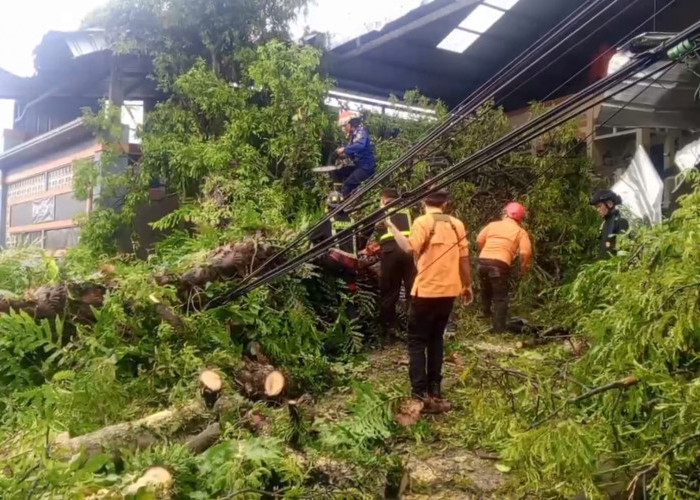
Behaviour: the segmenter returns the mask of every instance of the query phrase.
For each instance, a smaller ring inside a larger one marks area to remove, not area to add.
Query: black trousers
[[[478,271],[481,287],[481,294],[483,313],[487,316],[491,317],[494,332],[504,332],[506,329],[510,296],[508,288],[511,269],[506,263],[498,260],[486,259],[479,259]]]
[[[396,325],[396,308],[400,295],[402,283],[406,291],[406,296],[410,297],[411,290],[416,276],[415,264],[412,256],[402,251],[394,240],[383,244],[380,265],[380,322],[385,332],[392,330]]]
[[[455,297],[443,298],[428,298],[412,297],[409,318],[408,349],[410,361],[409,368],[410,379],[413,393],[422,396],[428,392],[439,394],[442,377],[442,368],[444,353],[444,330],[454,305]]]

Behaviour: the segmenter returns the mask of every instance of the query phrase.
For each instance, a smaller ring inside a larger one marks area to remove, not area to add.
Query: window
[[[121,111],[121,118],[122,124],[127,126],[129,130],[129,144],[140,144],[141,140],[139,135],[141,126],[144,124],[144,105],[143,101],[125,101]]]
[[[14,199],[41,193],[46,190],[46,174],[42,172],[42,174],[35,176],[13,183],[8,186],[8,198],[10,201]]]
[[[484,2],[476,6],[466,18],[460,23],[458,27],[448,34],[436,47],[440,49],[458,53],[462,53],[468,49],[480,36],[486,32],[510,9],[520,0],[484,0]]]
[[[60,188],[68,186],[72,187],[73,179],[73,166],[74,165],[70,164],[48,172],[48,189],[51,190]]]

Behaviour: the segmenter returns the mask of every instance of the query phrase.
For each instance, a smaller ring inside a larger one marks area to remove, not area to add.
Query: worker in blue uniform
[[[342,182],[342,194],[344,198],[348,198],[361,184],[375,173],[376,167],[376,160],[374,155],[373,146],[369,132],[363,124],[361,118],[357,117],[350,118],[344,117],[339,122],[348,137],[348,143],[343,147],[337,148],[336,153],[340,158],[348,160],[346,165],[330,174],[336,182]]]

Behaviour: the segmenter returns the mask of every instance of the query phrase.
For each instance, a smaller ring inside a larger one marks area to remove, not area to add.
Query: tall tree
[[[239,80],[239,66],[234,55],[237,49],[263,44],[272,39],[289,40],[288,25],[305,6],[308,0],[111,0],[105,7],[95,11],[84,20],[84,28],[104,28],[116,49],[123,52],[138,53],[153,57],[156,64],[156,74],[162,86],[169,89],[177,77],[191,68],[197,59],[203,58],[216,73],[231,81]]]

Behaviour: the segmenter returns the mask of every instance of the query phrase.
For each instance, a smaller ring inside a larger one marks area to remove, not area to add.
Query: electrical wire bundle
[[[575,36],[591,24],[598,23],[599,29],[613,21],[623,12],[641,0],[633,0],[623,11],[612,17],[602,17],[615,5],[625,0],[587,0],[569,16],[562,21],[524,51],[512,62],[507,65],[452,110],[447,119],[436,126],[391,165],[377,174],[362,185],[347,199],[334,209],[330,211],[316,224],[302,233],[280,251],[257,268],[245,279],[244,283],[252,279],[271,263],[306,240],[314,231],[340,213],[347,211],[369,192],[394,175],[398,175],[404,169],[411,166],[414,161],[422,155],[429,154],[460,130],[461,126],[485,103],[510,89],[501,100],[510,96],[516,89],[512,89],[512,84],[522,77],[528,75],[525,84],[559,59],[552,60],[548,57],[565,42]],[[539,65],[540,69],[535,75],[531,71]],[[570,48],[560,57],[569,52]]]
[[[309,230],[256,270],[235,290],[227,294],[227,298],[236,298],[286,274],[326,253],[332,247],[373,226],[382,219],[414,204],[429,195],[462,179],[469,174],[504,155],[509,153],[603,102],[611,96],[624,91],[641,82],[651,80],[650,86],[682,57],[673,52],[687,40],[694,41],[700,34],[700,21],[655,48],[639,54],[618,72],[589,86],[530,122],[507,134],[497,141],[446,169],[388,205],[375,211],[349,227],[290,260],[282,265],[259,276],[264,267],[304,240],[315,228]],[[507,84],[501,84],[497,81],[488,83],[458,107],[453,117],[437,127],[393,165],[334,211],[328,214],[322,223],[356,201],[361,196],[402,167],[405,163],[440,138],[441,134],[447,134],[480,106],[483,101],[493,97],[494,93],[503,89],[541,57],[546,57],[563,42],[558,42],[554,47],[535,51],[538,55],[525,54],[507,70],[503,70]],[[588,2],[571,16],[575,19],[584,19],[602,2],[593,0]],[[573,19],[568,18],[544,38],[554,37],[570,28]],[[653,76],[645,73],[654,65]],[[615,2],[602,1],[608,6]]]

